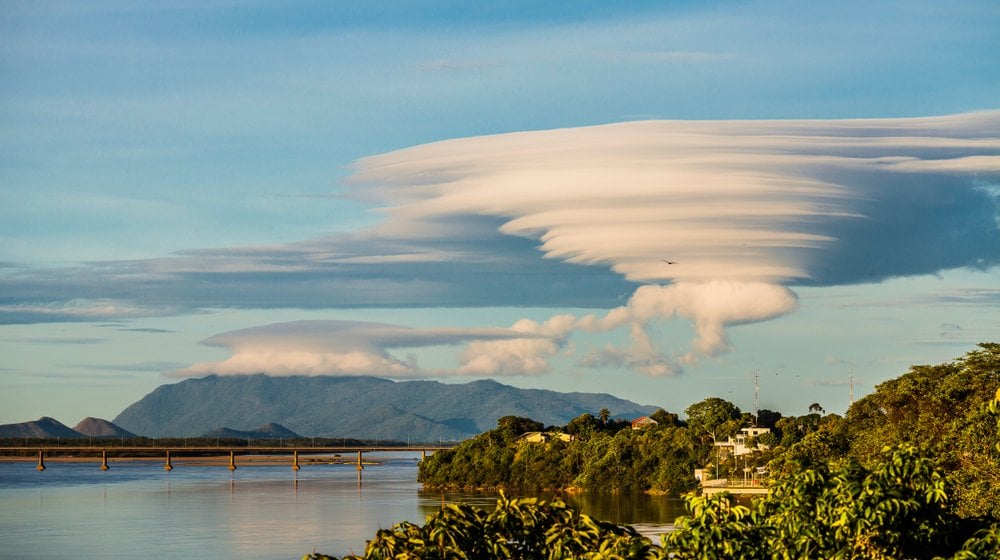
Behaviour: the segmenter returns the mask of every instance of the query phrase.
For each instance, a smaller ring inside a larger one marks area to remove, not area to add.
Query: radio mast
[[[754,370],[754,394],[755,406],[754,427],[758,427],[759,417],[759,370]]]
[[[850,365],[850,376],[849,380],[850,390],[850,402],[853,406],[854,400],[854,367],[852,362]]]

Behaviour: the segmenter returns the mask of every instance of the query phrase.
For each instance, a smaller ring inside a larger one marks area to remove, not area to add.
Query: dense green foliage
[[[937,559],[970,560],[1000,558],[1000,525],[984,519],[962,518],[956,513],[948,479],[928,458],[919,456],[912,446],[883,453],[870,470],[851,460],[800,468],[777,480],[770,495],[747,506],[737,504],[727,493],[713,497],[688,496],[689,515],[678,520],[676,530],[661,536],[662,547],[657,547],[629,527],[620,527],[581,515],[558,500],[549,504],[532,498],[513,501],[501,496],[494,511],[488,512],[466,505],[446,505],[421,526],[406,521],[379,532],[367,543],[364,555],[353,559],[555,559],[564,558],[712,560],[785,560],[805,558],[886,560],[893,559]],[[1000,418],[1000,402],[994,402],[986,413],[993,419]],[[329,556],[309,553],[307,560],[336,560]]]
[[[801,417],[786,417],[777,421],[775,427],[780,443],[761,458],[769,459],[772,473],[786,472],[798,465],[821,464],[830,460],[848,458],[869,467],[879,460],[885,447],[913,446],[950,477],[954,485],[953,497],[958,514],[969,517],[986,515],[1000,520],[1000,501],[995,498],[1000,490],[1000,439],[992,418],[984,407],[993,397],[1000,384],[1000,343],[985,343],[958,360],[946,364],[913,366],[906,374],[878,385],[875,391],[854,403],[845,416],[811,414]]]
[[[508,417],[501,419],[497,428],[469,440],[451,450],[437,452],[421,463],[418,479],[428,487],[537,490],[544,489],[585,489],[632,493],[650,491],[676,494],[694,487],[693,469],[698,466],[704,453],[692,438],[688,429],[678,425],[663,425],[647,430],[631,430],[628,423],[610,420],[605,423],[585,413],[557,431],[551,429],[546,442],[532,442],[518,438],[525,432],[542,431],[538,424],[524,430],[530,420]],[[555,433],[571,435],[572,441],[563,441]]]
[[[567,506],[559,500],[548,503],[533,498],[509,499],[501,495],[494,510],[490,512],[464,504],[445,505],[422,526],[406,522],[400,523],[389,529],[379,530],[374,538],[368,542],[363,556],[349,556],[344,559],[386,560],[391,559],[497,559],[616,558],[653,559],[660,558],[660,551],[633,529],[596,520]],[[337,560],[332,556],[309,554],[304,559],[319,560]]]
[[[907,374],[879,385],[876,391],[855,403],[848,412],[846,438],[849,444],[849,455],[863,464],[870,464],[884,446],[915,445],[955,479],[959,511],[966,515],[990,515],[1000,520],[1000,500],[995,499],[1000,491],[1000,452],[997,448],[998,436],[992,419],[982,406],[992,398],[1000,385],[1000,343],[979,344],[979,349],[952,363],[930,366],[914,366]]]
[[[787,559],[810,558],[839,559],[867,559],[996,558],[1000,553],[1000,527],[986,520],[962,518],[957,514],[947,477],[927,458],[919,456],[913,447],[904,447],[883,453],[870,470],[850,460],[801,468],[777,480],[768,496],[747,506],[735,504],[727,495],[688,498],[689,517],[678,519],[677,530],[665,536],[665,547],[676,560],[735,559]]]
[[[819,403],[809,403],[803,416],[785,416],[770,410],[762,410],[756,423],[773,429],[757,439],[761,451],[735,459],[719,452],[714,444],[755,423],[755,419],[724,399],[712,397],[686,408],[686,422],[662,409],[651,416],[660,424],[645,430],[629,430],[627,422],[597,418],[585,413],[562,427],[548,427],[548,432],[573,435],[572,442],[550,437],[546,443],[533,443],[517,438],[526,431],[542,431],[541,424],[525,418],[507,417],[494,429],[471,439],[452,450],[435,454],[421,464],[419,480],[429,487],[536,490],[555,489],[613,492],[662,492],[676,495],[694,487],[694,468],[709,468],[712,477],[741,477],[744,468],[766,467],[773,478],[809,466],[819,467],[836,460],[850,459],[870,469],[886,447],[913,446],[952,478],[956,511],[965,517],[990,516],[1000,520],[1000,501],[993,498],[1000,493],[1000,438],[983,406],[1000,386],[1000,344],[985,343],[954,362],[933,366],[913,366],[908,373],[879,385],[873,393],[856,402],[845,416],[826,414]]]

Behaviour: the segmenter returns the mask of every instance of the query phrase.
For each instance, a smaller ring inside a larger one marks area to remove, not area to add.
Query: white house
[[[768,446],[758,443],[753,447],[748,447],[747,442],[752,438],[756,438],[765,433],[770,433],[770,428],[754,427],[742,428],[739,433],[723,442],[716,442],[715,445],[719,447],[726,448],[735,456],[741,456],[752,452],[756,450],[761,450],[768,449]]]
[[[527,432],[519,436],[516,440],[531,443],[546,443],[554,439],[558,439],[564,442],[569,442],[573,440],[573,437],[569,434],[558,432],[534,432]]]

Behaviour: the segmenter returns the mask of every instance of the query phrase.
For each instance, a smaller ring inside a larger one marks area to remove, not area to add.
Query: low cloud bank
[[[771,319],[794,310],[798,301],[789,289],[774,285],[715,282],[704,284],[647,285],[639,288],[626,305],[612,310],[602,317],[559,314],[543,322],[522,319],[507,329],[420,329],[374,323],[339,321],[303,321],[262,326],[225,333],[205,340],[206,345],[228,348],[233,355],[224,361],[199,363],[170,374],[178,377],[266,373],[272,375],[376,375],[385,377],[458,376],[491,377],[513,375],[537,375],[549,372],[553,356],[572,353],[567,345],[574,331],[593,333],[629,328],[631,342],[627,348],[606,347],[577,361],[581,367],[619,366],[652,376],[679,374],[683,364],[695,364],[701,357],[714,356],[731,349],[725,331],[727,326]],[[675,358],[658,353],[648,331],[655,322],[679,317],[692,321],[697,332],[689,351]],[[393,357],[390,350],[443,345],[463,345],[456,368],[424,370],[413,355],[404,360]]]

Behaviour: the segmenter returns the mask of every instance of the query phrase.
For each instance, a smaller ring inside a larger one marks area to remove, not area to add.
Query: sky
[[[210,374],[363,375],[454,383],[489,378],[518,387],[605,393],[678,412],[708,396],[800,416],[815,402],[834,414],[913,365],[945,363],[1000,337],[1000,5],[995,2],[849,1],[807,6],[792,1],[666,2],[391,1],[387,2],[173,1],[39,1],[0,4],[0,424],[51,416],[71,426],[87,416],[109,419],[162,384]]]

